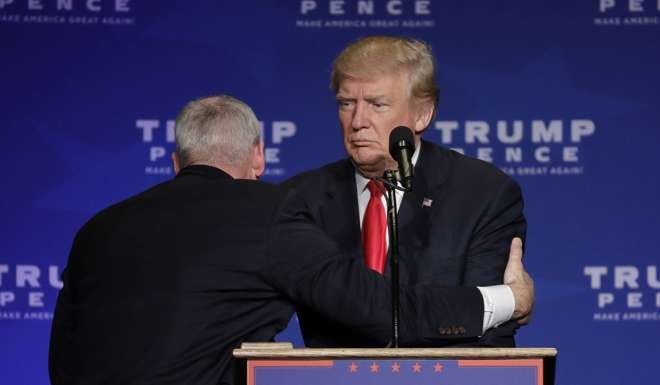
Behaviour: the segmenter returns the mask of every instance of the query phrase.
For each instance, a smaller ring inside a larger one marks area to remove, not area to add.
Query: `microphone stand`
[[[387,170],[384,175],[383,181],[387,191],[387,201],[388,225],[390,245],[389,249],[389,257],[391,272],[392,308],[392,347],[399,348],[399,322],[400,306],[399,259],[398,219],[395,189],[403,189],[397,185],[397,179],[396,175],[397,171]]]

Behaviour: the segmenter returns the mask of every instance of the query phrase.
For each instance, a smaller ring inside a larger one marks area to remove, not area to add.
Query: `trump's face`
[[[381,176],[386,168],[391,168],[393,161],[389,154],[389,135],[394,128],[401,125],[411,128],[415,133],[417,144],[419,140],[419,136],[428,123],[428,119],[424,121],[414,106],[410,93],[409,76],[404,70],[398,72],[368,79],[356,79],[348,78],[341,81],[337,94],[339,120],[343,131],[343,137],[345,149],[360,173],[367,177],[374,177]]]

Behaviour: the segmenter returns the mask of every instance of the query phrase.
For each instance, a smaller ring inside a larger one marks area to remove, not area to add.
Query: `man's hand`
[[[512,318],[522,325],[527,324],[530,320],[535,298],[534,284],[532,279],[525,270],[522,261],[523,254],[522,245],[522,240],[516,237],[512,240],[509,258],[504,275],[504,283],[510,287],[513,293],[515,300],[515,306]]]

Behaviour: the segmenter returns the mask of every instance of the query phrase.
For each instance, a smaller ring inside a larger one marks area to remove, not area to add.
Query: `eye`
[[[354,108],[355,104],[355,102],[347,100],[345,100],[339,99],[341,100],[337,100],[338,105],[341,110],[351,110]]]
[[[384,103],[378,103],[374,102],[376,103],[372,103],[373,108],[377,111],[385,111],[388,107],[388,105]]]

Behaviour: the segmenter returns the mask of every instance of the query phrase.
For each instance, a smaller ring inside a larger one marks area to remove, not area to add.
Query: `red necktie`
[[[370,180],[366,187],[370,190],[371,196],[369,201],[363,218],[362,233],[363,252],[366,266],[375,271],[382,274],[384,270],[387,252],[386,243],[386,237],[385,233],[387,226],[384,207],[381,200],[382,192],[374,180]]]

